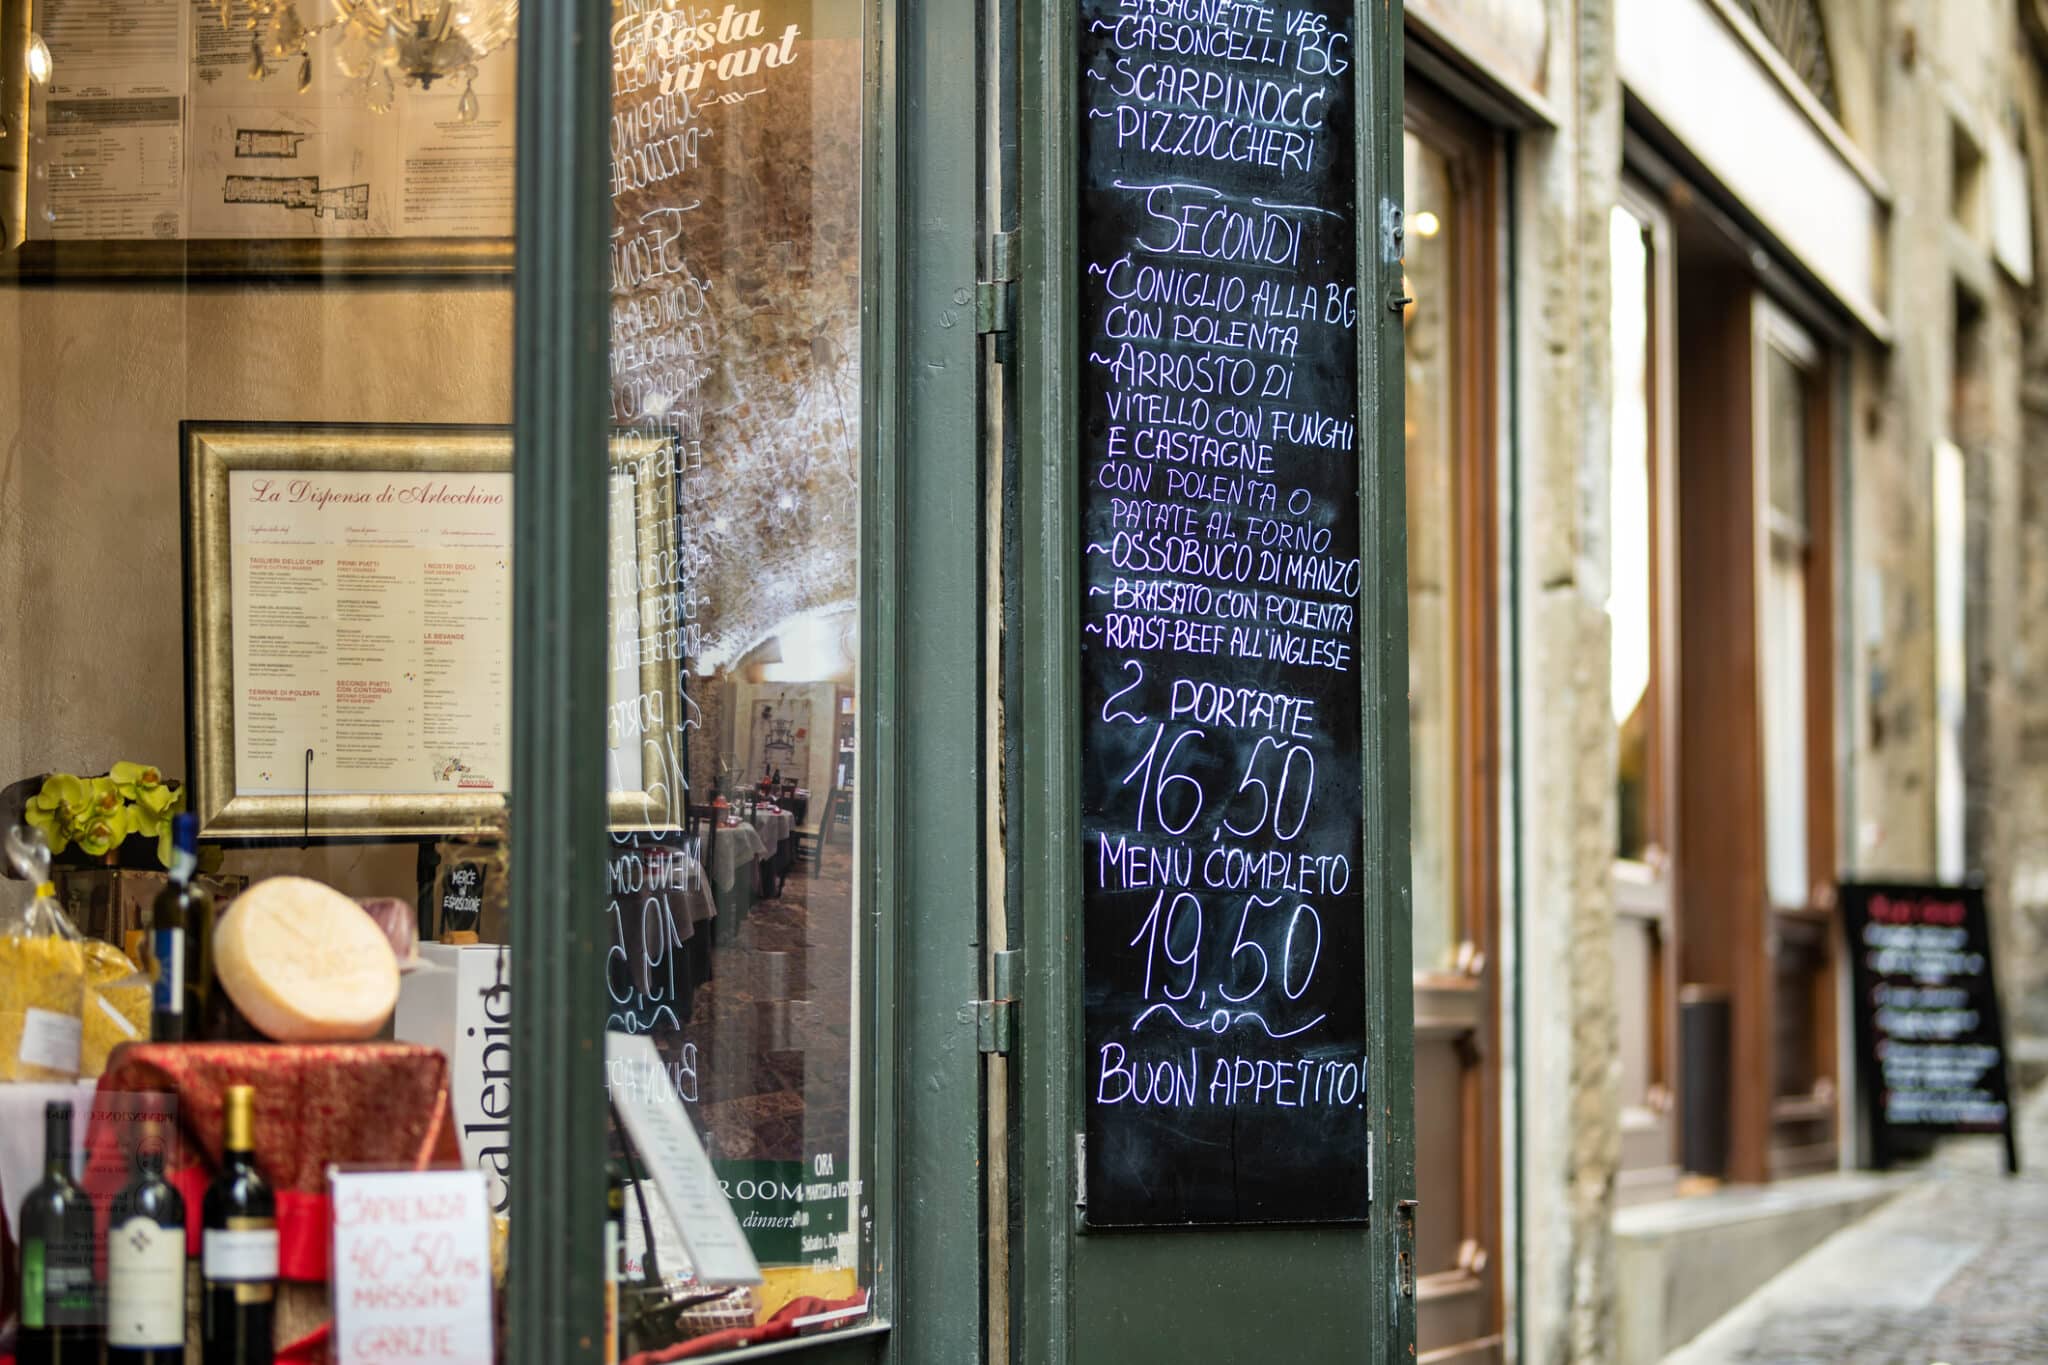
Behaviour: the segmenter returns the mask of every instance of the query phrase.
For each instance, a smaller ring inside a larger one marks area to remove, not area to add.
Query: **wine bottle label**
[[[90,1246],[75,1249],[73,1254],[65,1254],[62,1243],[55,1249],[45,1240],[31,1239],[23,1249],[23,1283],[22,1326],[34,1328],[92,1325],[94,1318],[94,1281]]]
[[[204,1278],[209,1282],[250,1283],[276,1280],[278,1270],[278,1236],[274,1225],[225,1229],[205,1229],[202,1241],[202,1269]],[[266,1223],[270,1220],[236,1219],[246,1223]]]
[[[42,1239],[30,1237],[25,1240],[21,1250],[22,1266],[21,1327],[28,1329],[41,1329],[47,1326],[45,1311],[45,1245]]]
[[[180,928],[158,928],[153,931],[152,951],[158,966],[152,989],[152,1005],[157,1012],[178,1015],[183,1013],[185,968],[185,931]]]
[[[82,1038],[82,1022],[77,1016],[31,1007],[26,1010],[17,1054],[22,1062],[75,1076],[79,1068]]]
[[[186,1319],[185,1236],[183,1228],[167,1228],[146,1217],[136,1216],[111,1230],[108,1248],[109,1292],[107,1327],[109,1344],[125,1347],[178,1347],[184,1343]]]

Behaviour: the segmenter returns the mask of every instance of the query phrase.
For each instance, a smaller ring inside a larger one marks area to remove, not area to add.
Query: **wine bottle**
[[[273,1353],[272,1328],[278,1266],[278,1244],[273,1193],[256,1167],[253,1139],[254,1090],[248,1085],[232,1085],[226,1092],[222,1168],[206,1192],[202,1209],[203,1365],[271,1365]]]
[[[187,1318],[186,1210],[181,1194],[165,1180],[163,1138],[153,1127],[142,1135],[134,1178],[111,1201],[108,1231],[108,1294],[107,1339],[109,1365],[183,1365]]]
[[[153,961],[152,1038],[156,1041],[196,1041],[206,1036],[208,1003],[212,994],[211,940],[214,912],[211,896],[196,883],[197,862],[196,817],[186,812],[173,817],[173,855],[169,881],[153,902],[149,949]]]
[[[21,1365],[89,1365],[99,1360],[101,1338],[94,1273],[96,1254],[95,1218],[90,1200],[74,1180],[71,1171],[73,1105],[66,1101],[51,1101],[45,1105],[45,1172],[42,1181],[29,1192],[20,1210],[21,1322],[16,1352]]]

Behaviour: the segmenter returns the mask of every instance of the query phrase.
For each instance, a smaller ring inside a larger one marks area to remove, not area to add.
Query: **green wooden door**
[[[1006,857],[1018,1016],[1007,1072],[1010,1359],[1036,1362],[1407,1360],[1414,1340],[1405,562],[1400,395],[1400,11],[1293,0],[1246,6],[1143,5],[1061,0],[1018,12],[1018,288],[1010,366],[1016,411],[1004,517]],[[1322,579],[1322,604],[1344,604],[1338,687],[1310,681],[1271,627],[1318,587],[1258,559],[1228,608],[1229,570],[1166,561],[1250,533],[1283,550],[1318,526],[1356,537],[1357,590]],[[1363,1116],[1273,1095],[1268,1079],[1307,1078],[1331,1056],[1275,1045],[1295,1033],[1364,1052]],[[1355,440],[1319,447],[1288,418],[1287,376],[1314,372],[1325,400],[1355,375]],[[1242,476],[1218,455],[1205,467],[1169,429],[1225,437],[1247,412],[1273,450],[1251,476],[1270,491],[1191,482],[1189,472]],[[1295,839],[1310,816],[1281,770],[1296,751],[1318,767],[1313,825],[1354,876],[1304,885]],[[1188,870],[1233,847],[1278,869],[1279,886]],[[1266,711],[1313,687],[1327,717],[1337,697],[1357,712],[1293,730]],[[1264,330],[1307,274],[1319,301],[1290,338]],[[1289,243],[1315,241],[1351,280],[1318,277]],[[1172,1100],[1137,1119],[1111,1106],[1162,1088]],[[1251,391],[1220,377],[1241,354],[1258,362]],[[1301,115],[1320,99],[1348,110],[1339,126]],[[1191,1061],[1182,1068],[1150,1042],[1162,1026]],[[1235,720],[1212,702],[1241,681]],[[1356,508],[1321,505],[1356,481]],[[1287,1009],[1320,998],[1336,1003],[1312,1018]],[[1134,870],[1122,852],[1142,844],[1152,865]],[[1237,611],[1242,630],[1204,625]],[[1149,423],[1153,454],[1131,451]],[[1334,301],[1355,287],[1355,317]]]
[[[803,22],[860,37],[839,47],[833,89],[859,92],[804,118],[859,154],[859,270],[858,405],[834,416],[858,434],[858,671],[857,756],[838,781],[859,785],[843,833],[826,829],[825,842],[852,849],[860,905],[847,972],[854,998],[852,1170],[866,1185],[855,1226],[859,1283],[872,1291],[868,1319],[794,1347],[803,1360],[951,1365],[981,1357],[984,1341],[981,1062],[971,1001],[981,990],[982,929],[974,911],[983,877],[982,470],[973,456],[982,343],[973,324],[979,226],[979,13],[954,0],[818,0]],[[519,1098],[512,1121],[523,1191],[512,1220],[507,1346],[514,1365],[560,1365],[601,1359],[605,1187],[607,975],[603,917],[609,851],[603,765],[607,682],[605,600],[613,297],[614,0],[556,0],[523,8],[519,146],[517,510],[514,768],[514,822],[520,945],[514,957]],[[746,478],[750,451],[713,450]],[[676,176],[678,202],[701,183]]]

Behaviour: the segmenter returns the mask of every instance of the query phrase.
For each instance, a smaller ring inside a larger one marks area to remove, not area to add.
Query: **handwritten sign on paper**
[[[334,1172],[330,1173],[333,1225],[331,1292],[335,1315],[336,1359],[349,1365],[395,1365],[399,1362],[432,1362],[436,1365],[493,1365],[492,1309],[489,1235],[490,1202],[482,1173],[474,1170],[414,1172]]]
[[[1085,0],[1078,6],[1080,374],[1082,426],[1080,621],[1087,1219],[1093,1226],[1361,1220],[1368,1211],[1360,607],[1369,576],[1360,559],[1360,275],[1354,125],[1357,52],[1349,0],[1246,0],[1188,10]]]
[[[632,1141],[684,1239],[697,1276],[705,1282],[723,1285],[761,1283],[763,1278],[748,1241],[723,1192],[716,1173],[651,1038],[607,1032],[607,1066],[651,1078],[650,1085],[611,1087],[612,1099]]]

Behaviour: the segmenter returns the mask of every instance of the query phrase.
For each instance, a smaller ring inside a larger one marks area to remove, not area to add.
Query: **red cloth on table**
[[[165,1173],[187,1201],[188,1252],[199,1255],[203,1191],[219,1168],[225,1091],[233,1083],[255,1087],[254,1132],[258,1165],[277,1197],[280,1276],[289,1280],[319,1282],[328,1279],[331,1216],[325,1172],[331,1162],[413,1170],[462,1164],[450,1106],[446,1057],[429,1046],[380,1042],[344,1044],[126,1044],[114,1051],[98,1093],[143,1092],[174,1093],[178,1102],[178,1163]],[[96,1188],[93,1172],[126,1170],[127,1164],[111,1146],[119,1139],[109,1125],[95,1123],[88,1133],[88,1186],[98,1208],[103,1244],[108,1201],[117,1188]]]

